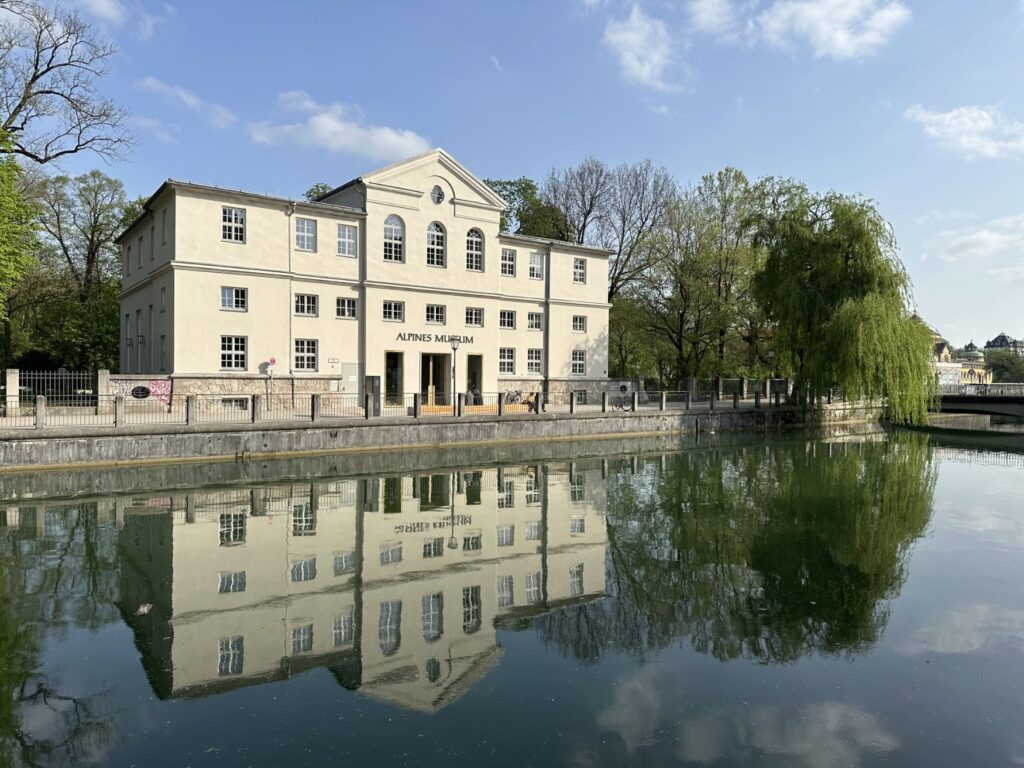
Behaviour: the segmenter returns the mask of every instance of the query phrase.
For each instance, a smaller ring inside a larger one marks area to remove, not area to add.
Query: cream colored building
[[[456,392],[604,391],[608,362],[607,250],[498,232],[504,200],[444,151],[437,149],[352,180],[312,203],[169,180],[146,202],[144,212],[119,238],[123,259],[121,372],[172,378],[176,392],[264,392],[283,382],[301,391],[429,395],[442,401],[450,396],[453,366]]]
[[[288,676],[309,667],[329,667],[343,685],[380,700],[426,712],[436,711],[460,696],[500,659],[499,625],[604,595],[607,497],[601,462],[494,468],[418,476],[371,478],[200,492],[168,498],[169,509],[128,509],[122,534],[122,608],[133,629],[154,688],[160,697],[199,696]],[[140,616],[137,605],[151,606]]]

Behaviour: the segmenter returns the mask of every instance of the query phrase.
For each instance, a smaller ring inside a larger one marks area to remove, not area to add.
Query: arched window
[[[404,262],[404,224],[401,218],[392,214],[385,219],[384,226],[384,234],[383,257],[385,261],[398,262]]]
[[[483,237],[482,232],[478,229],[474,228],[467,231],[466,248],[466,269],[470,271],[484,271]]]
[[[401,643],[401,619],[402,601],[387,601],[381,603],[378,631],[379,646],[384,656],[390,656],[397,652]]]
[[[427,241],[426,262],[428,266],[433,266],[442,267],[446,266],[445,245],[445,229],[439,222],[432,222],[427,229]]]

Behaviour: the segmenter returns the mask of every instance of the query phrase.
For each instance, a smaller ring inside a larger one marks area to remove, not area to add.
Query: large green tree
[[[36,213],[34,207],[22,195],[19,184],[22,174],[18,165],[12,156],[0,157],[0,323],[7,317],[9,292],[31,267],[36,243]],[[11,146],[10,141],[0,131],[0,147]]]
[[[820,398],[829,387],[840,385],[851,398],[888,398],[891,419],[898,424],[923,422],[931,394],[931,339],[927,328],[907,311],[911,283],[899,258],[892,229],[870,201],[835,193],[813,195],[788,183],[764,186],[768,194],[757,219],[756,242],[765,249],[765,261],[753,284],[757,298],[774,327],[780,350],[790,357],[796,376],[795,398],[806,407]]]
[[[509,205],[501,216],[500,225],[501,231],[530,236],[561,240],[567,239],[567,224],[565,214],[555,205],[541,200],[537,185],[533,180],[525,177],[507,180],[495,179],[488,179],[484,182]]]
[[[1024,358],[1009,350],[1000,350],[996,349],[985,353],[987,367],[992,371],[994,383],[1024,383]]]

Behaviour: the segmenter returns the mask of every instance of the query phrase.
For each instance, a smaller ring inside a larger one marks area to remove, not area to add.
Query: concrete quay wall
[[[0,438],[0,472],[65,469],[69,467],[161,464],[169,462],[251,461],[284,456],[357,453],[394,450],[428,450],[457,446],[526,443],[617,437],[622,438],[664,434],[763,431],[809,425],[824,426],[850,422],[877,422],[883,417],[880,407],[840,404],[826,407],[809,422],[800,410],[789,408],[726,411],[696,414],[683,411],[626,412],[582,414],[549,414],[501,417],[487,416],[448,417],[417,420],[379,418],[365,421],[268,425],[256,424],[137,426],[102,432],[85,428],[45,429]]]

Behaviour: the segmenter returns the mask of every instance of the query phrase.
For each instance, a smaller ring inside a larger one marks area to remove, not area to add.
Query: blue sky
[[[518,0],[514,2],[401,2],[357,0],[300,3],[77,0],[120,47],[101,89],[130,109],[139,144],[128,158],[103,170],[124,180],[129,194],[148,194],[169,177],[296,197],[317,180],[335,184],[430,146],[442,146],[481,177],[543,177],[549,168],[576,163],[590,153],[610,163],[651,157],[685,183],[730,164],[753,178],[769,174],[799,178],[815,189],[859,193],[876,200],[896,231],[921,313],[954,343],[981,342],[1001,332],[1024,337],[1024,1],[1020,0],[617,0]],[[78,157],[64,166],[75,173],[97,165],[96,158]]]

